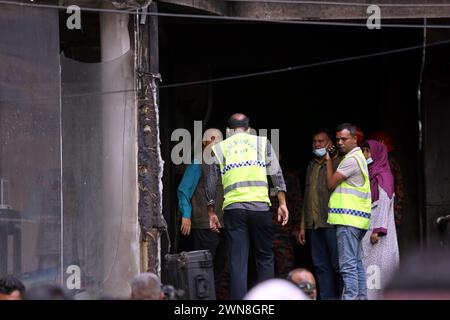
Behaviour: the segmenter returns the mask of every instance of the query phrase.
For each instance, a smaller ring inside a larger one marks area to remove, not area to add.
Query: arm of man
[[[279,206],[277,214],[278,214],[277,220],[282,223],[282,226],[286,225],[288,221],[289,217],[289,212],[286,203],[285,191],[278,191],[277,195],[279,203]]]
[[[286,190],[286,186],[284,178],[281,167],[274,151],[268,139],[267,141],[266,154],[267,174],[271,177],[273,185],[277,190],[277,195],[279,203],[278,214],[277,222],[282,222],[283,226],[287,224],[289,217],[289,212],[286,203],[286,195],[285,197]]]
[[[181,231],[183,235],[190,235],[191,221],[192,210],[191,203],[191,199],[197,187],[199,181],[201,177],[201,169],[200,165],[196,164],[190,164],[186,169],[177,191],[178,198],[179,208],[182,214],[182,220]]]
[[[333,165],[333,161],[329,157],[327,153],[326,157],[327,161],[327,185],[330,191],[333,191],[342,181],[347,180],[352,177],[360,174],[359,164],[358,166],[357,160],[352,157],[347,158],[341,161],[337,168],[334,172]]]
[[[297,236],[297,241],[302,245],[304,245],[306,243],[305,234],[305,222],[304,211],[304,207],[303,207],[300,212],[301,212],[300,215],[301,215],[300,220],[299,230]]]
[[[307,208],[307,204],[310,200],[310,195],[309,197],[310,189],[310,179],[312,172],[312,167],[311,163],[309,163],[305,174],[306,180],[305,179],[304,197],[303,202],[301,208],[299,212],[300,213],[300,217],[299,219],[300,223],[298,232],[297,237],[297,241],[303,246],[306,242],[305,221],[306,212]]]
[[[214,163],[208,166],[207,174],[205,182],[206,186],[205,187],[205,192],[207,208],[207,211],[209,219],[210,229],[215,232],[218,232],[221,227],[218,217],[215,210],[216,188],[217,183],[220,176],[220,168],[217,164]]]
[[[326,159],[327,179],[327,186],[330,191],[332,191],[343,181],[347,179],[347,177],[337,171],[334,171],[333,166],[333,161],[332,161],[327,152]]]

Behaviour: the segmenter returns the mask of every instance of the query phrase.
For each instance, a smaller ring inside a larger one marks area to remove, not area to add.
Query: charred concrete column
[[[162,199],[163,185],[162,181],[164,162],[161,157],[160,138],[160,125],[158,99],[158,78],[160,81],[158,54],[158,16],[148,16],[145,22],[141,19],[135,26],[137,37],[138,68],[139,72],[138,99],[139,114],[138,119],[138,138],[139,150],[138,154],[139,176],[139,218],[141,231],[142,269],[154,272],[160,276],[163,262],[161,257],[163,244],[161,237],[162,232],[167,231],[167,224],[162,214]],[[157,12],[157,4],[153,1],[148,8],[149,12]]]
[[[102,100],[102,121],[103,141],[102,145],[103,159],[103,191],[104,213],[103,223],[104,229],[104,295],[112,297],[129,297],[130,291],[129,283],[139,271],[139,233],[137,213],[137,157],[136,124],[137,114],[136,99],[134,91],[134,67],[132,58],[128,64],[113,64],[118,70],[103,70],[103,91],[128,90],[128,92],[109,94],[104,94]],[[115,14],[105,13],[100,16],[101,40],[101,62],[115,60],[130,51],[130,36],[128,26],[130,18],[129,14]],[[114,78],[127,79],[127,88],[114,88]]]

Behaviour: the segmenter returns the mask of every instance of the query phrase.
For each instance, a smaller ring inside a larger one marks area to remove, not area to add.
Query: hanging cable
[[[178,83],[159,86],[158,88],[162,89],[171,88],[194,85],[218,82],[268,75],[286,72],[333,64],[343,62],[347,62],[355,60],[360,60],[378,56],[381,56],[421,49],[425,47],[432,47],[449,44],[450,40],[444,40],[437,42],[402,48],[385,51],[369,54],[329,60],[303,65],[289,67],[253,73],[210,79]],[[90,92],[67,95],[60,97],[64,99],[78,98],[96,95],[105,95],[123,93],[135,92],[135,89],[129,89],[127,90],[120,90],[100,92]],[[0,103],[17,103],[41,101],[52,100],[58,100],[61,98],[56,96],[54,97],[30,98],[11,100],[0,100]]]
[[[164,85],[160,86],[160,88],[170,88],[202,84],[214,82],[226,81],[259,76],[267,75],[284,72],[292,71],[314,67],[349,61],[358,60],[379,56],[404,52],[407,51],[419,49],[422,49],[423,45],[418,45],[416,46],[398,49],[363,55],[349,57],[325,61],[303,65],[284,68],[266,71],[262,72],[252,73],[241,75],[232,76],[213,79],[196,81],[186,82],[174,84]],[[446,44],[450,43],[450,40],[447,40],[434,43],[427,45],[428,47]]]

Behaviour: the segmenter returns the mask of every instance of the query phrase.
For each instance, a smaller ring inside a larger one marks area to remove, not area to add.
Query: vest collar
[[[358,151],[361,151],[361,148],[359,147],[355,147],[355,148],[348,152],[345,156],[346,157],[347,157]]]
[[[235,132],[235,131],[228,137],[232,137],[237,135],[242,134],[248,135],[249,133],[250,132],[243,131],[239,131]]]

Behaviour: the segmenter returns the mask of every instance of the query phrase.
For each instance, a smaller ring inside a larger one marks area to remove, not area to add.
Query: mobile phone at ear
[[[337,152],[337,149],[333,144],[328,150],[330,157],[332,157],[332,158],[336,156]]]

